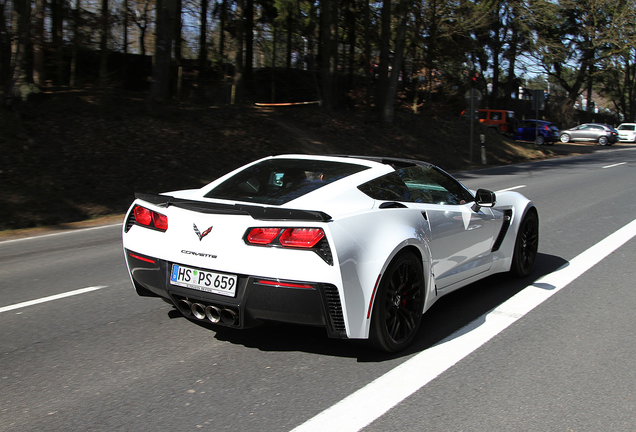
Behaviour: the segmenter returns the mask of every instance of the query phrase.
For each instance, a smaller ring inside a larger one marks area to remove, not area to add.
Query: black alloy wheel
[[[515,244],[512,262],[511,271],[521,278],[526,277],[531,273],[536,261],[538,251],[539,237],[539,231],[538,216],[535,211],[530,211],[525,216],[520,225]]]
[[[421,261],[413,252],[405,251],[398,254],[390,264],[382,278],[374,303],[370,334],[370,340],[374,347],[380,350],[388,352],[396,352],[404,349],[413,341],[419,328],[422,316],[425,284]]]

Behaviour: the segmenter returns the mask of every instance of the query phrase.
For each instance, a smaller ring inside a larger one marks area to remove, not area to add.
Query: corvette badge
[[[196,224],[193,224],[193,228],[200,241],[201,241],[203,237],[204,237],[210,233],[213,227],[211,226],[201,233],[197,227]]]

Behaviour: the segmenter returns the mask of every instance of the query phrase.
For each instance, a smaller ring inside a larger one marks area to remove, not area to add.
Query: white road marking
[[[624,227],[582,253],[552,273],[544,276],[493,310],[478,318],[436,345],[422,352],[294,429],[293,432],[307,432],[331,430],[346,431],[358,431],[365,427],[447,370],[573,281],[636,235],[636,219]]]
[[[4,240],[0,240],[0,244],[7,243],[17,242],[36,239],[44,238],[82,232],[96,230],[118,226],[122,226],[124,223],[117,223],[115,224],[103,225],[95,227],[83,228],[77,229],[73,229],[66,231],[52,233],[39,235],[15,239]]]
[[[623,163],[618,163],[610,165],[604,166],[603,165],[602,169],[610,168],[622,165],[627,164],[627,162],[621,162]]]
[[[63,298],[81,294],[92,291],[98,290],[107,287],[105,286],[94,286],[67,292],[42,298],[24,302],[3,307],[0,307],[0,313],[6,312],[8,311],[26,307],[38,304],[56,300]]]
[[[510,191],[518,189],[524,188],[527,186],[525,185],[518,185],[513,187],[502,189],[496,192],[501,192]]]

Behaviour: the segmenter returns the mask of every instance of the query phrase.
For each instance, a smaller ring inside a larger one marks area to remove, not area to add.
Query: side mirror
[[[496,197],[495,193],[489,190],[483,189],[477,189],[475,196],[475,206],[473,209],[476,211],[478,211],[480,207],[493,207],[496,203]]]

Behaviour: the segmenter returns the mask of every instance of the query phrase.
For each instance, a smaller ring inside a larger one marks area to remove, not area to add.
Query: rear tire
[[[413,252],[405,251],[398,254],[389,265],[381,281],[374,301],[369,339],[374,348],[388,352],[395,352],[403,350],[412,342],[418,331],[421,322],[424,300],[424,288],[425,284],[421,260]]]
[[[600,138],[599,136],[598,143],[602,146],[604,146],[608,145],[608,138],[605,136],[601,136]]]
[[[538,252],[539,232],[538,216],[535,211],[531,211],[526,214],[519,227],[513,253],[511,271],[518,276],[522,278],[527,277],[533,270]]]
[[[539,135],[535,138],[535,144],[538,145],[544,145],[545,141],[545,138],[543,136]]]

